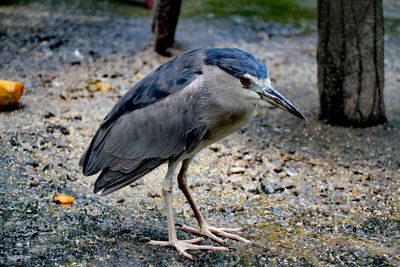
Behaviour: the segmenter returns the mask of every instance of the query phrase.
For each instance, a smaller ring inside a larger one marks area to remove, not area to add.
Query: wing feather
[[[135,143],[141,143],[134,152],[130,152],[128,158],[133,159],[138,157],[143,158],[147,155],[156,156],[160,153],[165,155],[170,154],[176,144],[173,140],[167,145],[157,148],[152,145],[160,138],[168,138],[170,134],[178,135],[178,133],[165,126],[158,124],[159,119],[155,116],[151,116],[151,112],[147,108],[157,103],[162,102],[171,96],[180,92],[191,84],[202,72],[200,63],[203,59],[204,55],[204,49],[199,49],[188,52],[163,65],[140,81],[121,98],[106,117],[100,126],[90,144],[83,154],[80,160],[84,175],[92,175],[97,173],[125,155],[124,148]],[[139,112],[145,109],[150,112],[150,116],[156,123],[147,120],[143,120],[143,112]],[[170,123],[177,126],[182,118],[177,114],[174,122]],[[141,133],[143,129],[146,134],[152,132],[150,136],[143,136]],[[121,142],[113,142],[112,138],[115,138]],[[179,77],[175,76],[179,73]],[[173,105],[176,103],[169,103]],[[128,128],[128,130],[121,129]]]
[[[193,151],[200,142],[207,131],[207,126],[200,116],[202,97],[202,89],[196,79],[200,79],[199,72],[192,70],[186,81],[181,81],[180,90],[166,89],[165,85],[147,81],[141,83],[125,95],[116,105],[104,120],[90,144],[84,153],[80,161],[85,175],[91,175],[102,171],[95,184],[95,192],[103,190],[103,194],[108,194],[125,186],[145,175],[163,163],[184,153]],[[136,91],[141,91],[141,95]],[[132,104],[137,106],[132,108]]]

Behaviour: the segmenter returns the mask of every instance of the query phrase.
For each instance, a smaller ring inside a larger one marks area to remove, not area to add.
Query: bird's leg
[[[204,240],[202,237],[189,240],[178,240],[176,235],[175,224],[173,215],[172,202],[172,182],[173,174],[176,168],[177,164],[176,162],[170,162],[166,176],[164,179],[162,189],[162,193],[167,214],[168,232],[169,237],[167,241],[155,241],[151,240],[148,244],[154,245],[167,246],[172,246],[176,248],[183,256],[193,259],[193,257],[185,250],[204,250],[223,251],[230,250],[224,247],[204,246],[197,245],[193,244]]]
[[[217,235],[249,244],[252,243],[251,241],[231,233],[234,232],[240,232],[244,231],[244,228],[218,228],[209,226],[199,209],[194,200],[188,188],[186,175],[191,159],[187,159],[182,162],[182,166],[178,175],[178,182],[179,188],[183,193],[192,209],[199,226],[199,229],[183,225],[180,229],[186,231],[201,235],[207,236],[213,240],[221,244],[225,245],[225,241],[215,235]]]

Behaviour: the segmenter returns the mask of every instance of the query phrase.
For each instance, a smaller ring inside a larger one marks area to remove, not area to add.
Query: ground
[[[0,78],[25,82],[26,90],[17,109],[0,113],[1,224],[0,265],[47,266],[57,265],[131,266],[398,266],[400,262],[400,97],[398,89],[400,85],[400,37],[392,33],[385,36],[385,98],[388,123],[375,127],[356,129],[329,126],[318,120],[318,94],[316,84],[316,34],[269,22],[257,21],[250,22],[237,18],[187,18],[180,21],[174,55],[196,47],[239,47],[252,53],[267,65],[275,87],[302,109],[309,120],[305,123],[280,110],[263,107],[251,124],[217,144],[201,152],[188,170],[190,187],[210,224],[217,226],[247,227],[243,236],[254,241],[251,247],[229,240],[230,252],[193,252],[195,260],[189,261],[170,248],[153,247],[146,244],[149,239],[167,240],[166,217],[160,196],[160,183],[166,170],[165,165],[134,184],[107,197],[92,194],[95,177],[83,177],[77,161],[99,124],[115,102],[131,85],[168,59],[154,55],[151,46],[150,19],[56,12],[30,9],[24,6],[0,6]],[[175,187],[174,204],[177,223],[195,225],[191,211],[182,194]],[[58,193],[66,193],[75,197],[75,202],[68,207],[53,203],[53,196]],[[179,238],[193,237],[178,230]]]

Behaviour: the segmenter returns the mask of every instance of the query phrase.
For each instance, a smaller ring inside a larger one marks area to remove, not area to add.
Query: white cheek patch
[[[252,100],[256,99],[258,99],[256,100],[261,99],[259,95],[259,94],[252,90],[242,90],[244,89],[240,90],[240,94],[246,98],[247,99]]]
[[[258,78],[251,75],[247,73],[243,75],[243,76],[251,80],[257,87],[262,88],[269,87],[271,86],[271,82],[269,78],[261,79]]]

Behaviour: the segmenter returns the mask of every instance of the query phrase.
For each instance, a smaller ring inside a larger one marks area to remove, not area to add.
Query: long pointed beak
[[[259,90],[257,92],[264,101],[268,102],[273,105],[287,111],[297,117],[303,120],[307,120],[306,118],[301,111],[294,106],[291,102],[270,86]]]

